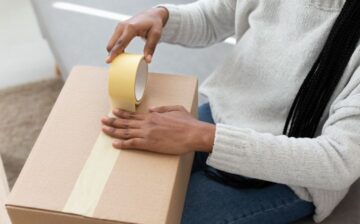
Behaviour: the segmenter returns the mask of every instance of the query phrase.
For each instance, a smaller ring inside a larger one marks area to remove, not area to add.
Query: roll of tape
[[[109,93],[111,104],[113,108],[119,108],[130,111],[134,112],[136,109],[136,105],[138,105],[141,101],[145,92],[148,72],[148,68],[147,64],[144,59],[143,55],[123,53],[115,58],[111,64],[109,71]]]
[[[98,137],[85,164],[65,205],[62,211],[85,216],[92,217],[113,168],[121,151],[113,148],[112,143],[113,139],[101,132]],[[148,72],[147,64],[142,55],[131,54],[123,53],[115,58],[110,67],[108,83],[110,103],[113,108],[119,108],[134,112],[137,106],[141,101],[145,92]],[[110,112],[109,116],[113,116]]]

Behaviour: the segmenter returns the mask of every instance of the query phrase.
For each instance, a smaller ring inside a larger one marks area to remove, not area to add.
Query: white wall
[[[46,41],[42,37],[40,33],[34,13],[29,0],[0,0],[0,85],[0,89],[6,87],[34,81],[45,78],[54,77],[54,60]]]

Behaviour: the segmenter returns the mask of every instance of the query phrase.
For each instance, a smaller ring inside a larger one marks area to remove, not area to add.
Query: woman
[[[163,153],[181,154],[193,151],[197,152],[187,194],[182,223],[288,223],[310,216],[317,222],[324,220],[344,197],[352,183],[360,177],[360,49],[357,45],[360,31],[360,0],[311,0],[307,1],[291,0],[259,0],[255,1],[239,0],[202,0],[191,4],[177,6],[165,5],[150,9],[118,25],[108,45],[109,56],[106,60],[109,64],[118,54],[122,53],[130,41],[136,36],[144,37],[146,41],[144,52],[145,58],[150,64],[157,42],[162,41],[192,47],[205,47],[221,41],[230,36],[235,36],[237,43],[226,59],[201,86],[200,92],[209,98],[209,103],[201,106],[199,110],[199,121],[191,117],[189,113],[179,106],[167,106],[152,108],[148,114],[131,113],[120,110],[114,111],[118,118],[103,118],[104,132],[116,138],[113,143],[115,148],[141,149]]]

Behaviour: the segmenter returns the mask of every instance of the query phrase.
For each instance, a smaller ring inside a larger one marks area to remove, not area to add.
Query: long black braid
[[[339,82],[350,59],[357,45],[360,35],[360,0],[347,0],[340,14],[335,22],[333,27],[323,48],[315,63],[302,84],[293,102],[284,127],[283,134],[293,137],[313,137],[318,126],[322,115],[336,87]]]

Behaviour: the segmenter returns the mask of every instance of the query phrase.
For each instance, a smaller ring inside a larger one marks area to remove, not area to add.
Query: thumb
[[[148,110],[151,112],[155,112],[162,113],[174,111],[186,111],[186,110],[183,106],[179,105],[176,105],[172,106],[164,106],[152,107]]]

